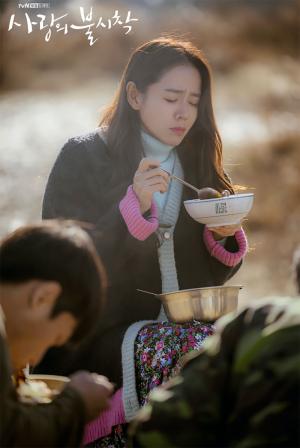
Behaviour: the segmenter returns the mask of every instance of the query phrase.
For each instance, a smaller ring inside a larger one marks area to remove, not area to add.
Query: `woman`
[[[221,191],[226,189],[233,193],[233,186],[223,170],[221,140],[215,124],[212,105],[210,69],[201,52],[190,43],[167,38],[160,38],[149,42],[136,49],[129,60],[114,100],[105,112],[98,129],[90,134],[70,139],[63,148],[56,161],[49,178],[43,203],[43,218],[65,217],[92,223],[91,235],[108,271],[109,288],[105,314],[92,341],[78,353],[61,357],[63,363],[58,369],[59,353],[49,354],[40,370],[68,374],[77,368],[86,368],[106,375],[119,386],[123,385],[123,398],[127,422],[135,415],[142,398],[137,396],[135,373],[134,353],[140,346],[140,332],[149,330],[156,343],[165,337],[163,329],[157,334],[157,317],[160,311],[160,302],[143,294],[138,289],[159,292],[224,284],[239,268],[247,247],[245,236],[240,225],[209,229],[191,219],[184,210],[183,201],[192,197],[191,191],[183,189],[181,184],[171,180],[163,168],[199,187],[209,186]],[[207,335],[211,330],[197,323],[193,331]],[[167,331],[178,329],[167,323]],[[188,351],[200,342],[188,345]],[[175,358],[181,350],[175,350]],[[162,313],[159,320],[165,320]]]

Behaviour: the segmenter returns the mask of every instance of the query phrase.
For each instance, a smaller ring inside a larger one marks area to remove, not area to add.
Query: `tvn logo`
[[[35,3],[29,2],[31,3],[19,3],[18,6],[19,8],[24,9],[35,9],[46,8],[50,8],[50,4],[48,3]]]

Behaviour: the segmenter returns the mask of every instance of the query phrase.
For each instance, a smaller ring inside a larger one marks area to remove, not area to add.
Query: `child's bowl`
[[[237,224],[248,214],[251,209],[253,204],[254,194],[252,193],[245,194],[240,194],[225,196],[221,198],[203,199],[197,199],[184,201],[185,208],[190,216],[195,220],[210,227],[214,227]]]
[[[29,374],[29,377],[28,377],[30,381],[41,381],[45,382],[50,389],[59,392],[61,392],[64,388],[69,382],[70,380],[68,377],[64,376],[55,375],[39,374]]]
[[[70,380],[66,377],[53,375],[35,374],[31,374],[27,376],[25,381],[20,381],[18,386],[17,391],[20,401],[26,403],[31,404],[35,404],[39,403],[46,404],[51,402],[64,388]]]

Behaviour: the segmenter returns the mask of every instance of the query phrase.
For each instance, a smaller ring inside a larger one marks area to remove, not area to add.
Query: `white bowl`
[[[227,225],[237,224],[248,214],[251,209],[253,204],[254,194],[252,193],[248,193],[246,194],[239,194],[227,196],[221,198],[205,199],[197,199],[184,201],[185,208],[190,216],[195,220],[210,227],[215,227]]]

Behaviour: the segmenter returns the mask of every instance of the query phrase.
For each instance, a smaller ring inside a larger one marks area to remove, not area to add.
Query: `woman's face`
[[[201,90],[201,80],[200,75],[197,69],[191,65],[181,65],[173,68],[168,71],[155,83],[149,86],[144,94],[140,94],[140,101],[139,112],[144,130],[166,144],[174,146],[180,144],[183,139],[191,129],[196,120],[198,111],[198,106]]]

